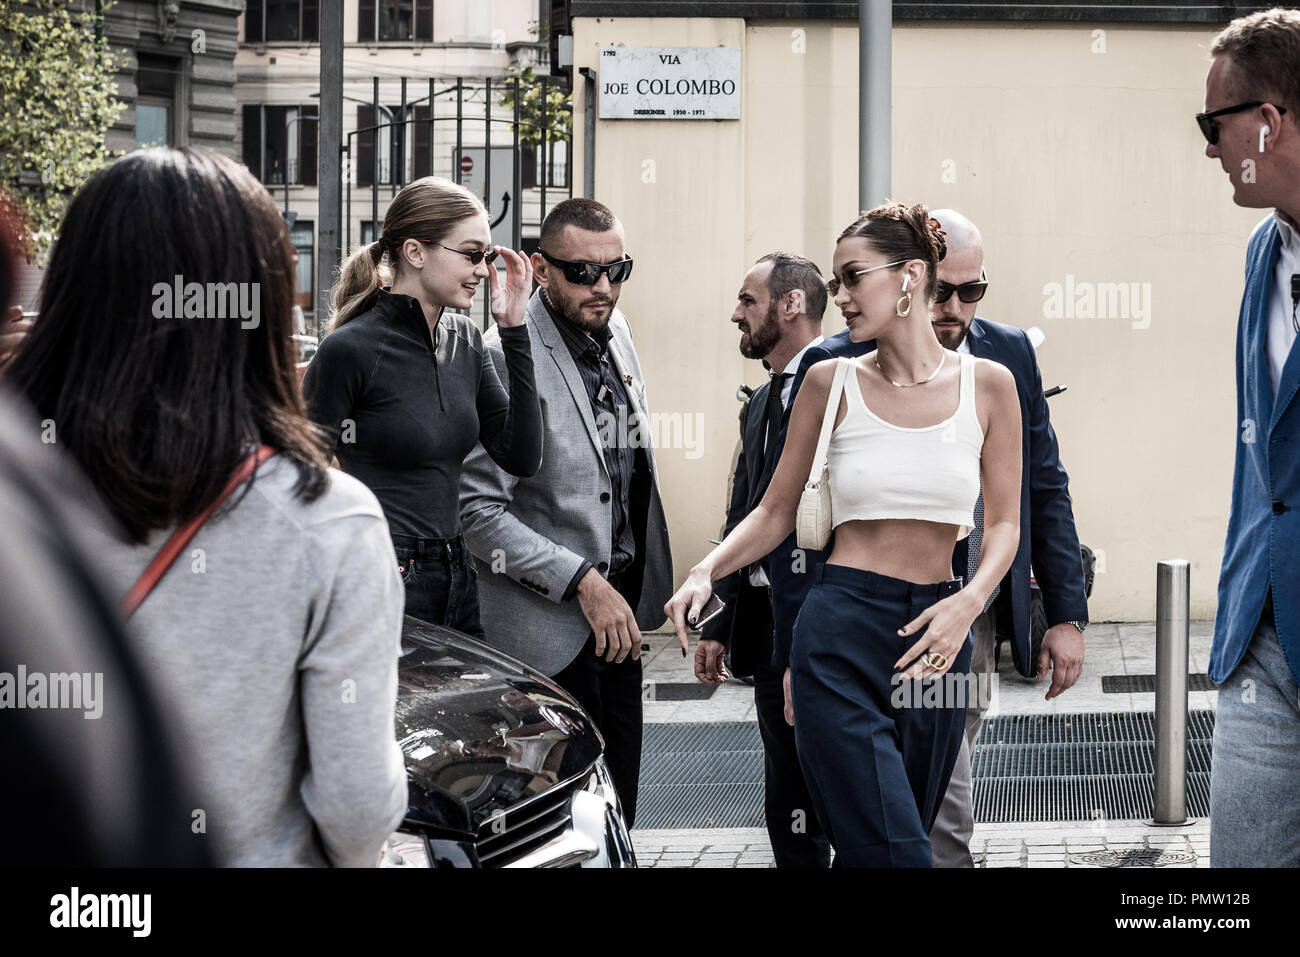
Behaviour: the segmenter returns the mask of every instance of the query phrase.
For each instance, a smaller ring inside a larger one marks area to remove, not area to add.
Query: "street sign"
[[[513,235],[513,207],[518,200],[514,195],[514,148],[509,146],[496,147],[492,149],[490,185],[491,197],[487,194],[488,184],[485,175],[485,149],[476,147],[453,150],[453,167],[461,170],[461,184],[479,196],[488,210],[491,227],[491,237],[494,244],[520,249],[520,239]]]
[[[601,48],[599,59],[599,119],[697,119],[730,120],[740,118],[741,73],[741,52],[739,48],[719,47],[695,48],[641,48],[617,46]]]

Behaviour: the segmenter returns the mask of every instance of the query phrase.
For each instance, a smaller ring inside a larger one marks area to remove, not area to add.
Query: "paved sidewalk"
[[[1139,821],[1110,821],[1101,826],[1079,821],[1023,824],[977,824],[972,842],[972,853],[985,855],[977,866],[990,868],[1007,867],[1036,868],[1133,866],[1182,868],[1209,867],[1209,819],[1176,828],[1154,827]],[[688,867],[692,868],[775,867],[766,830],[754,828],[680,830],[633,830],[631,834],[640,867]]]
[[[1051,714],[1150,711],[1154,710],[1154,693],[1103,693],[1102,676],[1151,675],[1155,672],[1155,622],[1092,624],[1087,630],[1084,672],[1074,687],[1051,701],[1043,700],[1051,679],[1036,683],[1017,675],[1008,648],[1004,647],[988,717],[1003,714]],[[709,698],[700,700],[646,700],[644,706],[645,722],[756,721],[752,687],[734,679],[720,686]],[[650,649],[642,654],[644,682],[697,685],[693,672],[694,636],[690,647],[691,656],[684,658],[673,634],[655,633],[643,637]],[[1190,623],[1189,673],[1204,673],[1208,667],[1213,621],[1197,620]],[[1214,710],[1217,700],[1217,690],[1188,692],[1189,710]]]
[[[1203,819],[1178,828],[1153,827],[1139,820],[993,824],[976,824],[971,852],[983,856],[977,867],[1209,867],[1209,820]],[[1087,630],[1087,654],[1084,671],[1074,688],[1049,702],[1043,699],[1050,681],[1032,682],[1017,675],[1005,647],[993,701],[988,714],[1055,714],[1152,711],[1155,693],[1103,693],[1102,676],[1155,674],[1155,623],[1096,623]],[[655,700],[656,685],[670,685],[662,693],[683,692],[695,683],[692,657],[683,658],[674,635],[661,633],[644,636],[649,648],[642,656],[646,686],[645,722],[756,721],[752,687],[736,680],[725,683],[708,698],[687,700]],[[631,834],[641,867],[774,867],[767,831],[757,827],[679,830],[633,830]],[[1205,672],[1208,662],[1213,622],[1191,622],[1189,673]],[[1217,702],[1217,691],[1189,692],[1188,709],[1213,709]]]

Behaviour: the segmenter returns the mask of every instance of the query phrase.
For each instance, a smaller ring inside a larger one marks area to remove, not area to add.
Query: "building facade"
[[[1230,3],[894,3],[891,199],[959,209],[982,227],[990,286],[978,314],[1046,335],[1038,354],[1045,387],[1067,383],[1070,390],[1049,400],[1081,539],[1098,552],[1098,570],[1091,606],[1094,621],[1153,619],[1157,563],[1171,557],[1191,561],[1191,613],[1196,619],[1213,617],[1239,423],[1235,422],[1234,345],[1247,237],[1268,211],[1236,207],[1219,162],[1208,158],[1193,115],[1203,109],[1210,40],[1228,21],[1262,5]],[[637,267],[619,302],[632,322],[652,407],[673,429],[660,430],[657,456],[677,567],[684,572],[706,552],[722,523],[736,431],[736,384],[762,381],[762,368],[741,358],[731,314],[742,275],[762,254],[779,249],[808,255],[829,275],[836,235],[858,215],[859,44],[856,2],[633,2],[569,0],[552,28],[572,37],[574,81],[574,181],[583,187],[589,146],[595,195],[622,218]],[[594,142],[586,136],[587,87],[577,71],[599,78],[603,50],[616,47],[738,48],[742,60],[738,119],[590,119]],[[823,320],[828,336],[845,328],[833,304]]]
[[[512,110],[498,105],[513,73],[531,65],[541,74],[547,70],[546,42],[537,40],[543,11],[537,0],[344,0],[344,243],[347,248],[371,242],[381,229],[386,205],[401,185],[425,175],[472,179],[462,162],[474,167],[480,154],[462,156],[456,149],[481,151],[490,138],[494,149],[491,213],[496,220],[501,182],[500,147],[513,143]],[[319,195],[317,178],[320,0],[249,0],[240,24],[235,70],[239,111],[236,150],[284,208],[299,256],[298,299],[312,327]],[[525,156],[522,196],[512,198],[522,209],[523,234],[535,233],[542,213],[536,154]],[[546,171],[547,207],[567,195],[567,143],[553,145]]]

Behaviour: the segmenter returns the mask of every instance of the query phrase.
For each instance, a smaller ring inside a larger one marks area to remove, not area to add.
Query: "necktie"
[[[968,537],[967,572],[965,580],[968,584],[975,574],[979,563],[984,525],[984,501],[981,489],[974,508],[974,525]],[[985,605],[983,610],[987,611],[1000,591],[1000,585],[996,585]]]
[[[763,456],[764,468],[764,476],[769,480],[775,468],[775,454],[784,410],[782,399],[784,381],[792,376],[786,373],[771,373],[765,412],[765,444]]]

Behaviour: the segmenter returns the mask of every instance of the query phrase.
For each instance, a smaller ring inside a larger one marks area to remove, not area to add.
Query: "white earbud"
[[[1271,131],[1270,125],[1265,124],[1261,126],[1259,136],[1259,152],[1262,153],[1265,151],[1265,142],[1266,138]]]
[[[902,287],[902,292],[906,293],[910,284],[910,275],[905,275],[903,280]]]

